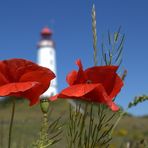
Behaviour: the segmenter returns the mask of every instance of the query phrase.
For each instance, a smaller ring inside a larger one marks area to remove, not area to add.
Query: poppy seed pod
[[[40,106],[43,113],[48,113],[49,107],[49,100],[47,99],[41,99],[40,102]]]

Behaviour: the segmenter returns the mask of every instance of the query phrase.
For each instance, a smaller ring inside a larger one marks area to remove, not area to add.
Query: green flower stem
[[[89,124],[88,137],[87,143],[87,147],[90,147],[90,142],[92,134],[93,124],[93,119],[94,121],[93,116],[93,103],[91,103],[90,110]]]
[[[45,135],[44,140],[48,140],[48,133],[47,135],[48,127],[48,118],[47,113],[44,113],[43,116],[43,133],[41,134],[45,134],[44,137]]]
[[[14,117],[15,109],[15,98],[12,99],[13,106],[12,104],[12,109],[11,118],[9,130],[9,135],[8,148],[10,148],[11,144],[12,130]]]
[[[79,134],[80,139],[79,137],[78,147],[80,148],[82,145],[82,138],[85,125],[85,124],[87,113],[88,104],[86,102],[85,107],[84,114],[82,120]]]
[[[41,99],[40,102],[40,106],[43,117],[42,118],[42,122],[40,130],[39,137],[33,145],[38,148],[43,148],[47,147],[52,144],[50,140],[49,141],[48,132],[48,115],[49,107],[49,103],[48,99]]]
[[[48,124],[48,117],[46,112],[45,114],[44,112],[43,117],[44,126],[47,126]]]

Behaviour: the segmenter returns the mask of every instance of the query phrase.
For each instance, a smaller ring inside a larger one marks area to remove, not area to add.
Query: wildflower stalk
[[[70,107],[70,119],[69,128],[69,132],[68,134],[70,138],[69,143],[69,148],[74,148],[76,147],[81,148],[85,147],[86,148],[90,148],[90,146],[92,142],[92,135],[93,117],[93,103],[91,103],[90,107],[87,102],[84,102],[84,111],[83,115],[80,111],[80,104],[78,105],[76,105],[76,109],[73,113]],[[93,41],[93,47],[94,51],[93,54],[94,64],[96,67],[97,63],[97,39],[96,22],[96,16],[95,7],[93,4],[92,13],[92,23]],[[90,109],[88,112],[88,106]],[[88,120],[88,124],[86,124],[87,122]]]
[[[97,63],[97,36],[96,23],[96,18],[95,5],[93,5],[92,12],[92,27],[93,37],[93,41],[94,55],[94,64],[96,67]]]
[[[97,123],[94,123],[95,118],[96,117],[92,116],[93,107],[93,103],[91,106],[90,113],[90,117],[89,130],[93,130],[94,132],[89,132],[88,135],[88,140],[87,138],[88,143],[87,147],[89,148],[89,142],[91,137],[92,142],[91,143],[91,148],[95,147],[97,145],[101,146],[105,146],[108,147],[110,142],[112,138],[109,134],[112,130],[114,126],[112,123],[110,123],[115,115],[115,113],[111,113],[104,105],[100,104],[98,107],[98,118]],[[93,39],[94,57],[94,66],[98,65],[97,64],[97,39],[96,22],[96,18],[95,7],[93,4],[92,13],[92,25]],[[116,35],[114,40],[114,44],[112,44],[111,38],[111,36],[109,32],[108,33],[109,44],[112,45],[112,51],[109,50],[109,60],[107,59],[107,55],[104,50],[104,44],[102,44],[103,51],[102,52],[105,63],[105,65],[111,65],[113,60],[113,53],[115,49],[115,43],[117,42],[120,30],[120,28],[118,32]],[[121,52],[119,55],[118,53],[118,59],[121,55]],[[111,115],[106,116],[109,112]],[[98,132],[96,133],[95,133],[96,130]],[[122,50],[120,51],[122,52]]]
[[[15,111],[15,98],[12,98],[12,104],[13,102],[12,106],[12,110],[10,123],[9,132],[8,146],[8,148],[12,147],[11,146],[11,142],[12,132],[13,123]]]

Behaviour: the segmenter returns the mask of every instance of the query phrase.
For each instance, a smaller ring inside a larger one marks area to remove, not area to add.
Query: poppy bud
[[[41,99],[40,102],[40,106],[43,113],[48,113],[49,107],[49,100],[47,99]]]

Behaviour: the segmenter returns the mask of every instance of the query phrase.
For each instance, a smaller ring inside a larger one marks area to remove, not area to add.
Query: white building
[[[56,74],[56,56],[55,45],[51,37],[52,37],[52,33],[53,34],[51,30],[47,27],[46,27],[42,29],[40,35],[41,35],[41,39],[38,44],[37,61],[38,64],[45,67],[49,68],[51,70]],[[41,96],[46,97],[47,97],[57,94],[57,79],[55,78],[53,81],[52,79],[49,89]]]

